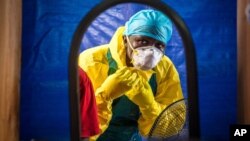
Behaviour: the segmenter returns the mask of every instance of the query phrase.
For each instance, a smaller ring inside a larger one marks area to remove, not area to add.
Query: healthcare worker
[[[81,53],[79,57],[79,66],[86,71],[93,84],[97,103],[99,123],[100,121],[101,134],[92,138],[92,140],[103,141],[128,141],[132,140],[136,141],[140,141],[142,136],[147,137],[155,120],[163,110],[167,106],[174,102],[183,98],[183,96],[178,73],[174,65],[168,57],[164,55],[164,50],[172,35],[172,24],[168,17],[159,11],[155,10],[142,10],[135,14],[126,22],[125,26],[119,27],[113,36],[109,44],[99,46],[88,49]],[[183,115],[183,120],[174,122],[166,120],[168,124],[174,124],[175,128],[181,128],[182,123],[177,122],[185,122],[185,117]]]

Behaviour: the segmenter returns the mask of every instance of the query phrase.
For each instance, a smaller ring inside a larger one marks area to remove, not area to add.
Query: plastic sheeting
[[[100,0],[73,0],[69,1],[65,0],[24,0],[23,5],[22,64],[21,85],[20,140],[29,140],[33,139],[42,140],[69,140],[69,114],[68,91],[68,60],[70,45],[73,35],[80,21],[90,9],[100,2]],[[197,54],[200,104],[201,128],[201,136],[202,140],[228,140],[229,136],[229,125],[236,122],[236,1],[231,0],[227,1],[207,0],[200,1],[188,0],[166,0],[165,2],[181,15],[189,28],[193,37]],[[150,6],[130,4],[118,5],[106,11],[102,14],[92,23],[84,37],[81,46],[81,50],[101,44],[108,43],[112,35],[117,27],[124,24],[131,14],[143,8],[150,8]],[[186,97],[186,79],[185,54],[183,48],[182,41],[175,29],[174,34],[166,49],[166,53],[173,61],[180,74],[183,90]]]

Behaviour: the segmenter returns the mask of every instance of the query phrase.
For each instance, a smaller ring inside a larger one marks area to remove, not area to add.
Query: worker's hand
[[[150,105],[154,102],[154,97],[153,93],[149,84],[145,78],[145,76],[142,76],[140,73],[142,72],[137,72],[137,74],[139,74],[138,80],[140,81],[134,85],[133,84],[133,88],[129,91],[127,92],[126,96],[137,105],[141,108],[144,108]]]
[[[115,72],[115,73],[109,76],[104,82],[98,90],[97,88],[97,94],[101,94],[101,95],[105,100],[109,101],[117,98],[121,96],[125,93],[132,88],[133,85],[137,85],[138,81],[139,83],[138,74],[133,72],[132,72],[130,68],[126,67],[123,67]]]
[[[139,77],[139,82],[132,86],[134,87],[126,93],[126,96],[139,107],[141,113],[141,117],[140,120],[150,120],[154,121],[155,118],[159,115],[161,111],[161,107],[160,106],[155,100],[154,95],[150,86],[147,80],[148,80],[145,74],[139,70],[137,73]]]

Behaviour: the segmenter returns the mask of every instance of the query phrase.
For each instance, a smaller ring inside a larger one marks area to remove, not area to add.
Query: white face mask
[[[131,44],[127,36],[127,41],[132,50],[133,50],[132,55],[132,63],[136,69],[137,68],[143,70],[148,70],[153,68],[158,64],[161,59],[163,55],[162,51],[159,49],[153,46],[149,46],[141,47],[134,49],[134,48]]]

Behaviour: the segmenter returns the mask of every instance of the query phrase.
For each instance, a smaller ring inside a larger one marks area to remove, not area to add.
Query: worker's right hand
[[[130,68],[126,67],[123,67],[115,72],[115,73],[109,76],[103,83],[99,89],[98,87],[96,94],[100,94],[103,99],[107,101],[109,101],[117,98],[121,96],[125,93],[132,88],[132,86],[137,84],[139,82],[138,75],[137,73],[131,71]]]

